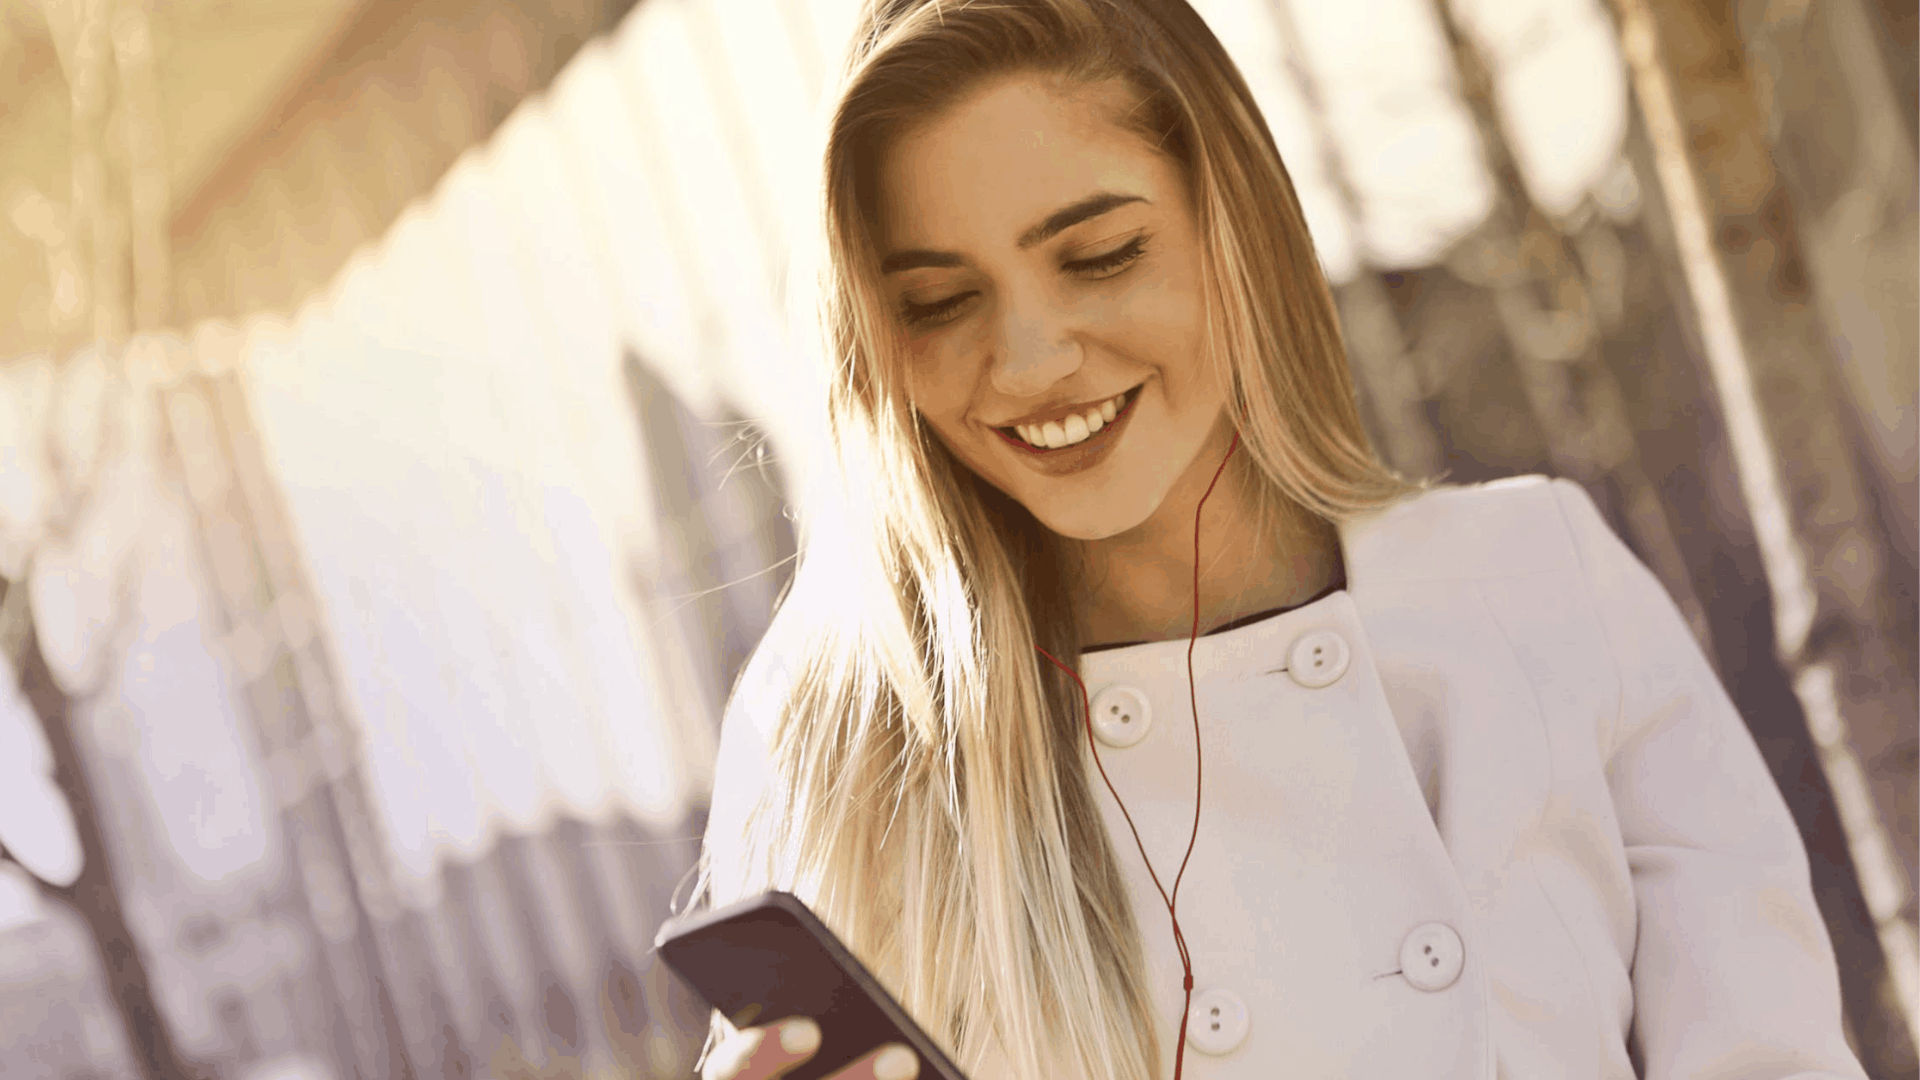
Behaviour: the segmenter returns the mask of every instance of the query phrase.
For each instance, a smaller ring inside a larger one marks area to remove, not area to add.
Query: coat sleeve
[[[724,711],[700,858],[707,875],[705,902],[717,907],[743,898],[756,887],[748,864],[747,825],[750,814],[771,781],[771,732],[785,669],[778,655],[764,641],[748,660]],[[710,1010],[708,1032],[693,1070],[702,1075],[709,1053],[736,1029],[718,1009]]]
[[[1608,743],[1607,775],[1636,896],[1637,936],[1632,969],[1634,1020],[1631,1046],[1646,1080],[1865,1077],[1845,1039],[1836,960],[1813,896],[1804,844],[1758,747],[1664,587],[1609,528],[1584,490],[1567,480],[1553,483],[1618,668],[1621,710]]]
[[[703,857],[710,873],[711,900],[718,905],[740,899],[753,889],[756,876],[749,868],[748,820],[772,782],[771,745],[786,676],[785,664],[777,651],[763,640],[745,666],[724,713],[713,774],[706,828],[703,839]]]

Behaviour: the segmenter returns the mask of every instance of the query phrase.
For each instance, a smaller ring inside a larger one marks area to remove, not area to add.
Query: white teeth
[[[1125,401],[1125,395],[1121,395],[1088,409],[1085,413],[1068,416],[1065,420],[1036,425],[1015,425],[1014,429],[1025,442],[1039,448],[1054,449],[1079,443],[1101,430],[1114,420]]]

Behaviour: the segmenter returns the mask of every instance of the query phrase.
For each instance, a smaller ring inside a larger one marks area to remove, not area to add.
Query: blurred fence
[[[793,359],[780,307],[788,242],[803,219],[804,127],[853,12],[844,0],[646,0],[390,220],[357,220],[351,233],[375,237],[298,309],[0,364],[0,644],[18,695],[0,702],[0,862],[0,1076],[686,1076],[704,1017],[645,954],[698,835],[720,701],[771,610],[794,547],[783,468],[808,441],[814,374]],[[1466,481],[1540,470],[1579,479],[1677,598],[1758,738],[1812,851],[1815,888],[1841,961],[1850,1035],[1874,1076],[1913,1076],[1920,961],[1915,940],[1915,173],[1912,111],[1889,74],[1912,52],[1862,0],[1821,5],[1369,0],[1366,4],[1208,0],[1198,5],[1241,64],[1287,158],[1339,302],[1370,428],[1396,467]],[[308,187],[248,195],[260,259],[306,205],[338,207],[355,175],[336,149]],[[413,79],[444,82],[442,54],[422,47]],[[237,283],[242,263],[202,253]]]

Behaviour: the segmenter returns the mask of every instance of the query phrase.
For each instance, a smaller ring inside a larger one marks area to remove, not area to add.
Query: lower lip
[[[1087,471],[1100,463],[1117,443],[1137,404],[1140,391],[1137,387],[1116,417],[1087,439],[1071,446],[1051,449],[1032,446],[1016,436],[994,429],[995,433],[1021,453],[1022,461],[1035,470],[1049,476],[1065,476]]]

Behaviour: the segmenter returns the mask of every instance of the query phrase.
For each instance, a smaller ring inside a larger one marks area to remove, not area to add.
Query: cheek
[[[1206,304],[1199,285],[1197,266],[1182,266],[1178,272],[1170,273],[1155,293],[1152,308],[1156,331],[1161,339],[1170,382],[1190,386],[1206,382],[1207,367],[1203,353],[1206,331]]]
[[[971,404],[977,379],[976,364],[970,363],[966,354],[945,338],[933,337],[906,345],[906,358],[911,378],[911,394],[917,408],[947,434],[957,434],[956,428],[964,419]]]
[[[1154,367],[1165,382],[1167,393],[1187,397],[1205,366],[1202,354],[1204,331],[1199,300],[1191,294],[1151,281],[1121,299],[1106,313],[1110,340],[1134,361]]]

